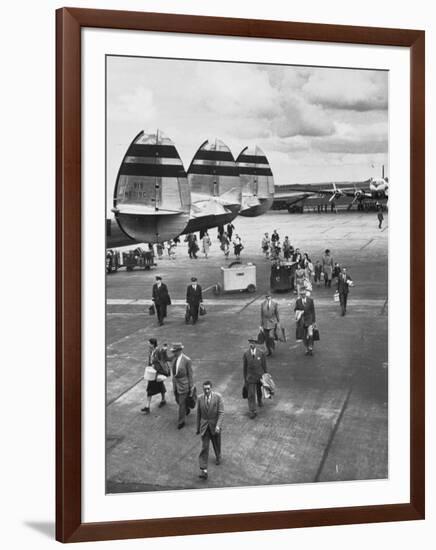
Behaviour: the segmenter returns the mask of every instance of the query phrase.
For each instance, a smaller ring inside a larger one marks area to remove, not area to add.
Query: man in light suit
[[[167,306],[171,304],[170,298],[166,284],[162,282],[162,276],[156,276],[156,282],[152,288],[152,300],[155,306],[157,316],[159,325],[161,326],[164,324],[163,320],[167,315]]]
[[[199,477],[206,480],[208,476],[207,470],[210,441],[212,443],[215,454],[217,466],[221,463],[221,427],[224,414],[224,408],[222,396],[218,393],[212,391],[212,383],[206,380],[203,384],[203,394],[199,397],[197,405],[197,434],[201,434],[202,448],[199,457],[200,472]]]
[[[337,288],[339,294],[341,309],[341,315],[344,316],[346,315],[347,303],[348,295],[349,291],[349,287],[353,285],[353,282],[345,267],[343,267],[341,272],[338,277]]]
[[[275,329],[276,325],[280,322],[278,306],[278,303],[272,299],[270,294],[268,293],[265,298],[261,305],[261,326],[265,336],[265,342],[268,356],[272,355],[272,351],[274,348],[274,339],[271,333]]]
[[[297,298],[294,310],[297,316],[297,323],[300,323],[304,328],[304,342],[306,349],[306,355],[313,355],[313,326],[316,321],[314,302],[313,299],[306,295],[306,290],[303,286],[300,290],[300,296]]]
[[[174,355],[173,362],[171,368],[174,396],[179,407],[178,414],[178,429],[184,428],[186,416],[190,411],[186,403],[188,396],[192,394],[194,386],[192,366],[191,359],[182,353],[184,346],[180,343],[176,343],[171,346],[171,351]]]
[[[261,408],[262,404],[262,397],[260,383],[262,375],[267,372],[265,353],[256,348],[257,339],[253,338],[249,338],[249,349],[243,354],[243,374],[244,384],[247,389],[249,414],[250,418],[254,419],[257,415],[256,408],[256,394],[258,399],[258,403]]]
[[[201,286],[197,282],[197,278],[192,276],[191,280],[191,284],[187,287],[186,300],[187,305],[189,309],[189,315],[186,315],[185,320],[187,324],[192,317],[192,323],[194,324],[198,321],[200,303],[203,301],[202,296],[202,290]]]

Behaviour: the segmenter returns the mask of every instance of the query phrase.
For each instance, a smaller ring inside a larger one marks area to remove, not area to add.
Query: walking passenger
[[[306,296],[306,289],[301,286],[299,298],[297,298],[294,310],[296,313],[296,321],[304,328],[304,344],[306,348],[305,355],[313,355],[313,330],[316,320],[314,302],[312,298]]]
[[[180,343],[176,343],[171,346],[171,351],[174,355],[173,363],[171,368],[172,374],[173,389],[176,402],[178,405],[178,429],[182,429],[185,425],[186,415],[190,412],[186,402],[189,396],[192,395],[194,384],[191,359],[182,353],[184,346]]]
[[[163,320],[167,315],[167,306],[171,304],[171,300],[169,294],[166,284],[162,282],[162,276],[156,276],[156,282],[153,286],[152,291],[152,300],[154,304],[158,321],[160,326],[164,324]]]
[[[207,231],[206,231],[202,239],[202,243],[203,251],[204,254],[206,259],[208,258],[209,249],[211,245],[211,241]]]
[[[158,376],[169,376],[170,373],[169,368],[169,360],[167,352],[167,346],[165,343],[162,347],[158,347],[157,339],[153,338],[149,338],[149,348],[148,365],[154,367]],[[148,381],[147,388],[147,403],[141,410],[141,412],[150,413],[151,401],[153,395],[161,394],[161,400],[159,404],[159,408],[163,407],[166,403],[165,395],[166,389],[164,380],[156,380]]]
[[[234,253],[236,257],[237,261],[238,260],[240,259],[240,255],[243,248],[242,241],[238,234],[235,236],[234,245]]]
[[[266,259],[269,259],[270,240],[268,233],[265,233],[262,239],[261,247]]]
[[[267,293],[264,300],[261,305],[261,319],[260,323],[264,334],[266,347],[268,356],[271,356],[275,345],[273,336],[274,330],[280,321],[279,314],[278,303],[272,299],[270,293]]]
[[[330,249],[326,249],[325,252],[324,256],[322,257],[322,261],[324,276],[324,281],[325,287],[331,287],[333,268],[334,263],[330,253]]]
[[[347,268],[343,267],[341,272],[338,277],[337,288],[339,295],[340,304],[341,308],[341,315],[345,317],[347,309],[347,304],[349,289],[350,286],[353,286],[353,282],[351,278],[347,272]]]
[[[212,443],[216,459],[216,465],[221,464],[221,430],[224,413],[224,406],[222,397],[219,393],[212,391],[212,383],[206,380],[203,384],[203,394],[199,396],[197,404],[197,435],[201,435],[202,448],[199,457],[200,472],[199,477],[206,480],[208,477],[208,462],[210,442]]]
[[[199,314],[199,310],[201,302],[203,301],[202,296],[202,290],[201,286],[197,282],[197,278],[192,276],[191,280],[191,284],[187,287],[186,300],[187,305],[189,313],[185,317],[185,321],[187,324],[192,317],[192,324],[196,324]]]
[[[267,368],[265,355],[263,352],[256,348],[257,339],[251,338],[249,340],[249,349],[243,354],[243,375],[244,385],[247,391],[249,414],[250,418],[254,419],[257,415],[256,406],[256,396],[259,407],[262,407],[262,394],[260,381],[263,374],[267,372]]]

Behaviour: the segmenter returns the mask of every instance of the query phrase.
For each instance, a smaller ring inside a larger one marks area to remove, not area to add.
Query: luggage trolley
[[[246,291],[252,294],[256,289],[256,266],[250,263],[244,264],[240,262],[233,262],[227,267],[221,267],[222,277],[222,284],[218,283],[214,286],[213,291],[216,296],[223,292],[240,291]]]
[[[285,262],[282,261],[275,263],[271,266],[270,283],[270,287],[272,291],[277,292],[285,292],[294,290],[294,276],[297,265],[297,262]]]

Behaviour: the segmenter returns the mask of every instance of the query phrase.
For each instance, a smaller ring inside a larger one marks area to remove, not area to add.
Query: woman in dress
[[[229,254],[229,248],[230,242],[229,240],[226,232],[223,232],[220,239],[221,243],[220,247],[223,252],[224,252],[225,258],[227,261]]]
[[[307,280],[312,285],[314,281],[313,282],[313,277],[314,267],[312,262],[309,256],[308,257],[308,253],[304,253],[303,260],[303,266],[305,270],[305,276]]]
[[[301,264],[297,264],[297,268],[295,271],[295,278],[294,293],[296,293],[299,297],[300,293],[300,290],[306,286],[304,286],[305,276],[305,271]]]
[[[240,258],[240,255],[243,248],[242,241],[238,234],[237,236],[236,234],[234,241],[234,253],[235,255],[237,260],[241,259]]]
[[[169,359],[167,353],[166,345],[159,347],[156,338],[149,338],[149,348],[148,365],[154,367],[157,373],[156,376],[161,375],[168,376],[169,372],[168,363]],[[166,389],[164,381],[158,381],[157,380],[148,381],[147,388],[147,403],[141,410],[141,412],[150,413],[151,400],[153,395],[161,394],[161,400],[158,407],[163,407],[166,403],[165,395]]]
[[[266,259],[270,258],[269,257],[270,239],[268,233],[265,233],[262,239],[261,245],[262,251],[265,256]]]
[[[326,248],[324,256],[322,258],[322,262],[324,277],[324,283],[325,287],[331,287],[331,285],[333,269],[334,264],[333,259],[330,254],[330,250]]]
[[[205,256],[205,258],[208,258],[208,255],[209,249],[211,245],[211,241],[209,236],[207,232],[206,232],[203,237],[202,240],[202,244],[203,252]]]

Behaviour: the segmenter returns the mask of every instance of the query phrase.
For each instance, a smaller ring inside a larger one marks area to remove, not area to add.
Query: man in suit
[[[202,296],[202,290],[201,286],[197,282],[197,278],[192,276],[191,280],[191,284],[187,287],[186,298],[186,302],[189,309],[189,314],[185,316],[185,321],[187,324],[192,317],[192,324],[196,323],[198,319],[200,303],[203,301]]]
[[[262,375],[267,372],[267,368],[265,355],[263,352],[256,348],[257,339],[253,338],[249,338],[249,349],[243,354],[243,377],[246,389],[247,387],[249,415],[253,420],[257,415],[256,408],[256,394],[260,408],[262,405],[262,397],[260,383]]]
[[[174,357],[171,368],[174,396],[179,407],[178,414],[178,429],[182,429],[185,425],[186,416],[190,411],[186,403],[188,396],[192,395],[194,384],[193,378],[192,363],[190,358],[183,354],[184,346],[180,343],[174,343],[171,348],[171,351],[174,355]]]
[[[274,346],[274,339],[271,333],[273,332],[276,326],[280,321],[279,315],[278,304],[276,301],[272,300],[271,295],[268,293],[265,298],[261,305],[261,326],[265,336],[265,343],[267,350],[267,355],[271,357]]]
[[[296,302],[294,309],[296,313],[297,323],[300,323],[304,328],[304,342],[306,349],[306,355],[313,355],[313,326],[316,321],[315,308],[313,299],[306,295],[306,290],[303,285],[300,289],[300,295]]]
[[[166,284],[162,282],[162,276],[156,276],[156,282],[153,286],[152,291],[152,300],[155,306],[157,316],[159,325],[161,326],[164,324],[163,320],[167,315],[167,306],[171,304],[170,298]]]
[[[341,308],[341,315],[344,316],[346,315],[347,302],[349,290],[349,287],[353,285],[353,282],[350,276],[349,276],[345,267],[343,267],[341,272],[339,276],[338,275],[337,289],[339,293],[340,304]]]
[[[208,476],[207,470],[210,442],[212,441],[217,466],[221,463],[221,428],[224,412],[224,408],[222,396],[218,393],[212,391],[212,383],[206,380],[203,384],[203,393],[199,398],[197,404],[197,434],[201,434],[202,448],[199,457],[200,472],[199,477],[206,480]]]

